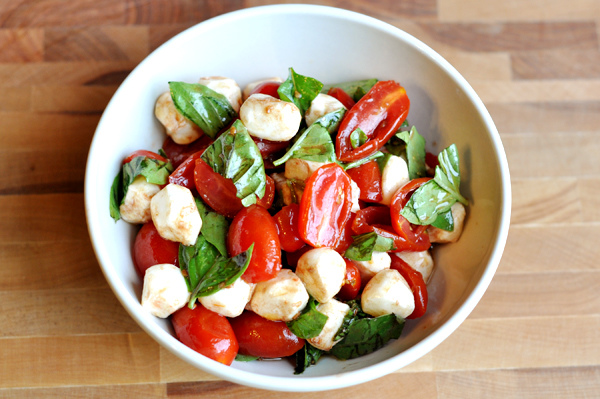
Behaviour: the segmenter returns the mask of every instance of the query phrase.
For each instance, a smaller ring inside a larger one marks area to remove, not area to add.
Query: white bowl
[[[453,332],[475,307],[492,279],[501,257],[508,231],[511,201],[509,171],[503,147],[493,121],[481,101],[463,77],[444,59],[420,41],[393,26],[357,13],[327,7],[303,5],[277,5],[241,10],[211,19],[182,32],[149,55],[125,80],[108,105],[100,121],[89,152],[85,182],[85,202],[89,231],[96,255],[106,278],[120,302],[143,329],[164,347],[185,361],[220,378],[258,388],[289,391],[311,391],[341,388],[375,379],[407,365],[429,352]],[[454,142],[457,146],[461,157],[462,192],[471,202],[465,229],[459,243],[440,247],[435,253],[436,269],[429,287],[430,304],[426,317],[407,322],[402,337],[374,353],[357,359],[346,361],[324,358],[300,376],[294,376],[292,365],[285,360],[243,363],[237,361],[229,367],[208,359],[180,343],[174,336],[169,322],[152,317],[140,307],[141,284],[132,264],[131,250],[136,228],[121,221],[116,223],[109,217],[109,189],[123,158],[139,148],[157,151],[161,147],[164,135],[153,115],[153,106],[158,95],[168,89],[167,81],[174,80],[193,82],[202,76],[220,75],[234,78],[242,87],[251,81],[270,76],[286,77],[288,67],[326,83],[333,83],[374,77],[397,80],[405,87],[411,101],[409,120],[427,140],[429,151],[437,152]]]

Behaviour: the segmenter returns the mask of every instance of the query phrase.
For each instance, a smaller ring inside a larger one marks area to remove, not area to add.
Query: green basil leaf
[[[334,342],[342,340],[346,335],[351,325],[358,320],[371,317],[367,314],[363,312],[360,303],[360,299],[355,299],[347,302],[347,304],[350,308],[344,317],[343,322],[336,334],[334,338]]]
[[[204,236],[200,235],[195,244],[191,246],[186,246],[180,243],[179,250],[179,265],[185,277],[188,287],[188,291],[192,292],[193,290],[199,283],[202,278],[215,262],[220,253]]]
[[[433,223],[440,214],[447,212],[456,201],[456,199],[452,194],[440,187],[435,180],[429,180],[414,192],[407,203],[402,209],[401,214],[411,223],[421,225],[428,225]]]
[[[373,86],[377,83],[378,79],[373,78],[373,79],[346,82],[334,84],[327,85],[322,88],[322,93],[327,93],[331,88],[336,87],[340,88],[345,91],[348,95],[354,99],[354,101],[359,101],[364,95],[370,91]]]
[[[384,152],[378,151],[366,157],[356,161],[346,164],[342,164],[343,169],[347,171],[348,170],[362,165],[372,160],[374,160],[385,156]]]
[[[266,176],[262,157],[258,148],[241,121],[237,120],[230,129],[219,136],[204,152],[201,157],[215,172],[233,181],[237,191],[236,196],[241,199],[243,205],[247,207],[257,202],[257,197],[262,198],[265,192],[266,182]]]
[[[194,198],[199,211],[202,221],[201,235],[204,236],[207,241],[216,247],[220,254],[226,258],[228,255],[226,245],[226,240],[229,227],[229,223],[224,216],[211,210],[205,205],[203,201],[198,198]]]
[[[111,186],[109,206],[110,210],[110,216],[117,222],[120,218],[120,205],[123,198],[123,194],[122,181],[123,183],[122,167],[115,177]]]
[[[204,133],[213,138],[236,117],[236,113],[226,97],[203,85],[180,82],[169,82],[170,92],[175,106],[179,112],[201,128]]]
[[[312,296],[309,300],[308,304],[297,318],[287,323],[288,328],[297,336],[302,339],[308,339],[316,337],[320,334],[328,319],[328,316],[318,311],[316,307],[317,302]]]
[[[372,252],[386,252],[395,249],[393,239],[381,236],[374,232],[370,232],[352,237],[353,241],[344,254],[345,257],[351,260],[362,261],[368,261],[372,259]]]
[[[323,116],[316,120],[313,124],[318,124],[327,129],[330,134],[337,132],[339,126],[347,110],[344,107],[339,109],[331,112]]]
[[[443,230],[450,231],[450,232],[454,230],[454,221],[451,209],[449,210],[438,215],[438,216],[432,224],[431,223],[432,226]]]
[[[295,359],[296,363],[294,373],[296,375],[301,374],[309,367],[317,363],[324,351],[314,347],[307,342],[306,342],[302,349],[295,353]]]
[[[235,358],[236,361],[244,362],[248,362],[257,360],[260,358],[256,356],[246,355],[245,355],[238,353]]]
[[[294,103],[300,110],[301,114],[304,115],[306,111],[310,106],[312,101],[320,92],[323,86],[321,82],[313,78],[301,75],[296,73],[293,68],[289,68],[289,75],[286,81],[282,83],[278,89],[278,93],[281,100]]]
[[[305,130],[297,139],[289,150],[285,153],[283,157],[273,162],[276,167],[286,162],[291,158],[297,158],[310,161],[327,163],[336,162],[335,149],[331,136],[326,127],[321,125],[318,120]]]
[[[458,151],[455,144],[453,144],[438,154],[439,166],[436,166],[434,179],[439,185],[441,187],[448,192],[458,201],[464,205],[468,205],[468,201],[459,193],[460,181],[460,172]]]
[[[351,132],[350,137],[351,146],[355,149],[365,144],[368,140],[368,138],[365,132],[359,127],[358,127],[353,131]]]
[[[426,153],[425,146],[425,139],[419,134],[414,126],[408,131],[399,131],[395,136],[406,143],[406,157],[408,166],[409,176],[410,180],[417,178],[426,176],[427,172],[425,158]]]

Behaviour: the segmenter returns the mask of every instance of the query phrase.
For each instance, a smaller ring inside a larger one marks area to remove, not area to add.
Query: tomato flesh
[[[336,87],[332,87],[327,93],[327,94],[335,98],[342,103],[347,110],[350,110],[355,104],[355,102],[353,98],[348,95],[343,89]]]
[[[291,356],[304,346],[305,340],[299,338],[290,331],[285,322],[268,320],[250,311],[244,311],[241,316],[231,319],[231,325],[235,333],[239,346],[239,353],[244,355],[261,357],[262,358],[277,358]]]
[[[171,264],[178,266],[179,243],[162,238],[152,222],[148,222],[142,226],[135,238],[133,251],[134,259],[134,264],[139,275],[143,277],[147,269],[152,266],[159,264]]]
[[[397,256],[392,256],[391,268],[397,270],[407,282],[414,296],[415,304],[415,309],[406,319],[414,319],[423,316],[427,310],[428,298],[427,288],[421,273],[414,269],[403,260]]]
[[[191,190],[196,188],[195,187],[194,171],[196,164],[196,160],[199,159],[203,152],[201,151],[195,153],[190,156],[178,166],[175,170],[169,177],[169,183],[179,185],[187,188]]]
[[[232,180],[224,177],[217,173],[207,164],[200,158],[195,161],[194,178],[196,189],[203,200],[215,211],[227,217],[232,218],[244,207],[241,201],[236,195],[237,191]]]
[[[414,191],[432,178],[419,178],[412,180],[397,190],[392,199],[390,206],[390,216],[395,232],[407,242],[411,246],[406,250],[417,251],[423,251],[429,248],[431,244],[426,231],[427,226],[420,225],[416,226],[411,225],[409,221],[403,216],[400,213]]]
[[[291,252],[297,251],[305,245],[305,243],[300,236],[298,232],[299,206],[298,204],[292,204],[285,206],[273,217],[276,224],[281,247],[284,251]]]
[[[137,150],[132,153],[123,160],[122,164],[124,165],[130,162],[135,158],[141,156],[147,157],[153,159],[154,159],[165,162],[169,161],[162,156],[154,152],[145,150]]]
[[[198,303],[194,309],[185,306],[177,311],[170,317],[177,337],[182,343],[205,356],[226,365],[231,365],[237,354],[239,346],[234,332],[227,318],[205,308]]]
[[[369,161],[355,168],[349,169],[347,172],[360,189],[359,199],[368,202],[381,202],[383,198],[382,194],[381,177],[381,173],[378,165],[376,161]]]
[[[361,288],[361,279],[359,271],[356,265],[350,260],[344,259],[346,263],[346,273],[343,284],[339,292],[336,294],[337,298],[345,301],[352,300],[356,298]]]
[[[251,91],[250,95],[259,93],[269,95],[275,98],[279,99],[278,89],[281,84],[280,82],[271,81],[267,81],[262,83],[258,85]]]
[[[199,138],[190,144],[183,145],[175,143],[169,136],[163,143],[163,147],[162,148],[166,155],[176,169],[183,161],[184,161],[197,152],[203,152],[213,141],[208,135],[203,135]]]

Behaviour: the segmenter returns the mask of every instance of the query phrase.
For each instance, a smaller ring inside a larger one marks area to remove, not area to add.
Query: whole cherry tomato
[[[274,220],[277,227],[279,239],[281,247],[284,251],[291,252],[297,251],[305,245],[305,243],[300,236],[298,232],[299,206],[298,204],[292,204],[285,206],[274,216]]]
[[[435,169],[435,167],[439,165],[439,160],[437,156],[429,152],[426,152],[425,160],[427,167],[432,168],[430,169]]]
[[[190,144],[182,145],[176,143],[169,137],[163,142],[163,146],[162,148],[166,155],[172,163],[175,168],[176,168],[184,161],[196,152],[203,152],[213,141],[208,135],[202,135],[202,136]]]
[[[303,240],[314,247],[335,247],[342,235],[343,230],[350,216],[351,208],[351,180],[347,173],[337,164],[333,163],[322,166],[313,173],[306,182],[300,205],[299,233]]]
[[[348,95],[343,89],[336,87],[332,87],[334,88],[330,88],[327,94],[335,98],[342,103],[347,110],[350,110],[355,104],[355,102],[353,98]]]
[[[293,252],[284,252],[286,261],[288,266],[294,271],[296,267],[299,259],[303,254],[312,249],[313,249],[310,245],[306,244],[298,250]]]
[[[390,267],[398,271],[407,282],[414,296],[415,304],[415,308],[412,314],[407,317],[407,319],[414,319],[423,316],[427,310],[428,298],[427,288],[421,273],[414,269],[398,256],[392,255],[391,257],[392,261]]]
[[[227,318],[205,308],[201,304],[197,304],[193,310],[186,306],[177,311],[170,317],[177,337],[182,343],[203,355],[226,365],[231,365],[237,354],[239,346],[233,330]]]
[[[418,251],[423,251],[430,247],[430,242],[429,237],[426,231],[427,226],[419,225],[417,226],[413,225],[404,217],[400,213],[414,191],[432,178],[419,178],[412,180],[397,190],[392,199],[390,206],[390,216],[393,228],[399,236],[412,245],[412,248],[407,250]]]
[[[195,187],[194,171],[196,164],[196,160],[199,159],[202,154],[202,151],[198,151],[190,156],[177,167],[169,177],[169,183],[179,185],[187,188],[191,190]]]
[[[123,160],[122,165],[126,164],[130,162],[135,158],[141,156],[147,157],[153,159],[159,160],[160,161],[167,162],[169,161],[162,156],[154,152],[145,150],[137,150],[132,153]]]
[[[343,162],[349,162],[361,159],[376,152],[393,136],[407,116],[410,106],[410,102],[404,88],[394,81],[379,81],[372,87],[370,91],[357,102],[355,106],[346,113],[341,123],[336,139],[336,154],[338,159]],[[368,141],[355,149],[352,145],[351,135],[358,127],[366,134]]]
[[[361,279],[359,271],[356,265],[350,260],[344,259],[346,263],[346,273],[343,284],[340,290],[336,295],[338,299],[346,301],[355,299],[357,296],[361,288]]]
[[[152,222],[148,222],[142,226],[135,238],[133,252],[134,260],[134,264],[139,275],[143,277],[147,269],[152,266],[166,263],[178,266],[179,243],[162,238]]]
[[[250,95],[259,93],[269,95],[278,99],[279,99],[278,89],[281,83],[272,81],[268,81],[258,85],[251,91]]]
[[[237,214],[231,223],[227,237],[227,248],[230,256],[233,257],[245,251],[254,243],[253,253],[248,267],[242,277],[246,282],[253,283],[268,280],[274,277],[282,267],[281,260],[281,250],[276,226],[270,214],[263,207],[256,205],[251,205],[250,207],[244,208]]]
[[[355,168],[347,170],[347,172],[355,183],[357,184],[360,190],[360,195],[358,199],[369,202],[381,202],[382,200],[381,173],[379,167],[376,161],[369,161]]]
[[[263,358],[277,358],[291,356],[304,346],[305,340],[299,338],[290,331],[285,322],[268,320],[250,311],[245,311],[241,315],[230,320],[233,329],[239,345],[239,353],[244,355],[257,356]]]
[[[227,217],[232,218],[243,208],[241,200],[236,196],[237,190],[231,179],[228,179],[215,172],[212,168],[201,159],[197,159],[195,163],[194,178],[197,191],[203,200],[215,211]]]

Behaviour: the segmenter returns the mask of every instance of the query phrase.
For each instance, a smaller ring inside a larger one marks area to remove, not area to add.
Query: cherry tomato
[[[374,153],[386,143],[398,129],[407,116],[410,106],[410,102],[404,88],[394,81],[379,81],[372,87],[370,91],[357,102],[355,106],[346,113],[341,123],[336,140],[336,154],[339,160],[345,162],[356,161]],[[352,132],[359,128],[366,134],[368,141],[357,148],[353,148],[351,138]]]
[[[122,164],[124,165],[130,162],[135,158],[140,156],[144,156],[149,158],[154,159],[165,162],[169,161],[162,156],[154,152],[149,151],[145,150],[137,150],[132,153],[127,157],[123,160]]]
[[[170,317],[177,337],[182,343],[203,355],[226,365],[231,365],[237,354],[239,346],[233,330],[227,318],[223,316],[204,308],[201,304],[197,304],[193,310],[186,306],[177,311]]]
[[[351,205],[351,179],[339,165],[333,163],[325,165],[316,170],[306,182],[300,204],[299,233],[303,240],[314,247],[335,247],[342,235],[343,230],[350,216]]]
[[[250,311],[245,311],[241,315],[230,320],[233,329],[239,344],[239,353],[251,356],[257,356],[263,358],[277,358],[291,356],[304,346],[305,340],[299,338],[290,331],[285,322],[268,320]]]
[[[348,95],[343,89],[336,87],[332,87],[334,88],[330,88],[327,94],[335,98],[342,103],[347,110],[350,110],[355,104],[355,102],[353,98]]]
[[[334,249],[334,250],[343,255],[350,245],[352,244],[353,240],[352,235],[356,235],[352,228],[353,222],[356,215],[353,213],[351,213],[349,218],[343,229],[340,237]]]
[[[410,250],[415,251],[423,251],[430,247],[430,241],[426,231],[427,226],[420,225],[416,226],[410,224],[407,219],[400,214],[401,210],[405,206],[413,192],[423,184],[432,179],[430,178],[419,178],[412,180],[397,190],[392,199],[390,206],[390,216],[394,230],[400,236],[407,242],[411,244]]]
[[[254,243],[253,253],[248,267],[242,277],[246,282],[253,283],[268,280],[274,277],[282,267],[281,260],[281,249],[276,226],[270,214],[263,207],[256,205],[252,205],[243,209],[237,214],[231,223],[227,237],[227,247],[230,256],[235,256],[245,251]]]
[[[407,282],[414,296],[415,304],[415,308],[412,314],[407,317],[407,319],[414,319],[423,316],[427,310],[428,298],[427,288],[421,273],[414,269],[403,260],[397,256],[393,255],[390,268],[397,270]]]
[[[338,299],[346,301],[355,299],[357,296],[361,288],[361,279],[359,271],[355,264],[351,260],[345,259],[346,265],[346,273],[343,284],[340,290],[336,295]]]
[[[288,141],[273,141],[252,137],[253,141],[256,143],[259,150],[263,159],[269,157],[269,155],[285,150],[289,146],[290,142]]]
[[[271,177],[267,175],[266,178],[266,182],[265,193],[262,198],[257,198],[256,204],[268,210],[272,205],[274,200],[275,192],[275,182]]]
[[[259,93],[269,95],[278,99],[279,99],[278,89],[281,83],[280,82],[268,81],[269,82],[265,82],[258,85],[251,91],[250,95]]]
[[[215,172],[212,168],[201,159],[197,159],[195,163],[194,178],[197,191],[203,200],[215,211],[227,217],[232,218],[243,208],[242,202],[236,195],[237,191],[231,179],[228,179]]]
[[[305,243],[300,236],[298,232],[299,206],[298,204],[291,204],[286,206],[285,206],[274,216],[274,220],[277,227],[279,239],[281,245],[281,249],[288,252],[293,252],[298,250],[303,247]]]
[[[163,143],[163,150],[176,169],[183,161],[184,161],[196,152],[203,152],[213,141],[208,135],[202,135],[202,136],[190,144],[184,145],[176,144],[169,136]]]
[[[309,245],[306,244],[298,250],[293,252],[285,252],[284,251],[287,264],[294,271],[296,267],[299,259],[303,254],[312,249],[314,249]]]
[[[369,161],[355,168],[347,170],[347,172],[355,183],[357,184],[360,190],[360,195],[358,199],[369,202],[381,202],[382,200],[381,173],[379,167],[376,161]]]
[[[190,156],[178,166],[173,173],[169,176],[169,183],[173,184],[177,184],[181,186],[185,187],[191,190],[195,188],[194,170],[196,165],[196,160],[199,159],[202,154],[202,151],[198,151]]]
[[[437,156],[429,152],[426,152],[426,154],[425,161],[427,166],[432,169],[436,169],[434,168],[439,165],[439,160]]]
[[[142,226],[135,238],[133,252],[134,260],[134,264],[139,275],[143,277],[147,269],[152,266],[166,263],[178,266],[179,243],[162,238],[152,222],[148,222]]]

